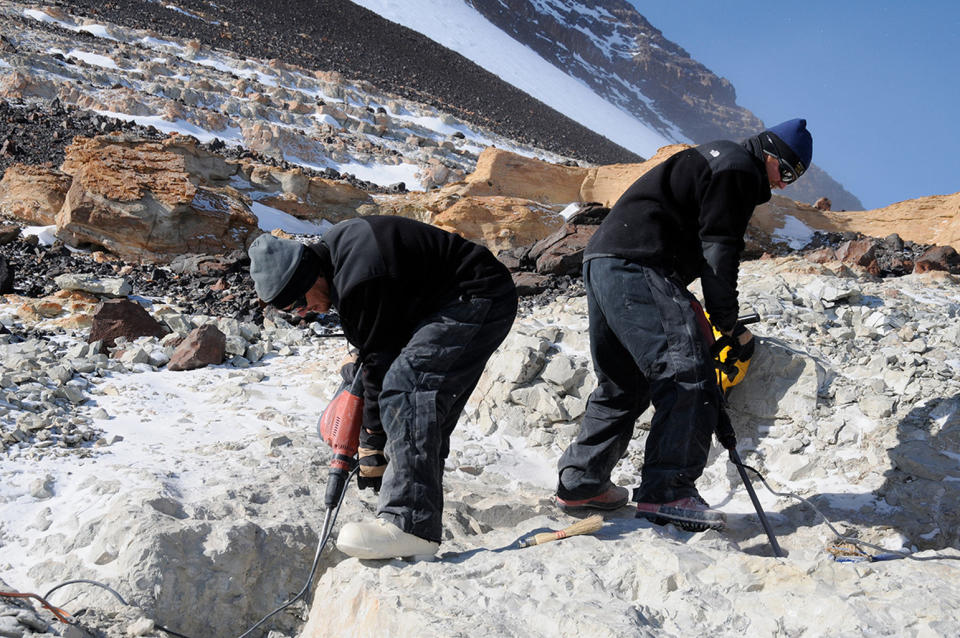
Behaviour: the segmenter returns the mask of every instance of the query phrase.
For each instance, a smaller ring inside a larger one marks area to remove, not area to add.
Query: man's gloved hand
[[[742,324],[738,322],[731,334],[721,335],[716,341],[713,348],[718,383],[724,392],[741,382],[745,376],[755,350],[755,346],[752,333]]]
[[[358,451],[359,457],[359,469],[357,480],[359,489],[372,488],[375,492],[379,492],[382,484],[382,478],[388,463],[387,459],[384,454],[383,450],[360,447]]]

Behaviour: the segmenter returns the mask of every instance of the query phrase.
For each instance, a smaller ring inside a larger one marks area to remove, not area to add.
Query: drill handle
[[[331,467],[329,472],[327,481],[324,501],[325,505],[328,510],[334,507],[339,503],[346,488],[350,472],[340,467]]]

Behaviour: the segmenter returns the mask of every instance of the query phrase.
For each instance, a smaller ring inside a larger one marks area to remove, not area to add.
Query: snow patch
[[[786,215],[783,228],[777,229],[772,236],[773,240],[786,243],[793,249],[801,249],[812,240],[814,233],[812,229],[800,220],[790,215]]]
[[[319,223],[302,220],[282,211],[265,205],[259,202],[252,202],[251,210],[258,220],[258,227],[267,233],[278,228],[287,233],[301,235],[321,235],[333,225],[324,219]]]

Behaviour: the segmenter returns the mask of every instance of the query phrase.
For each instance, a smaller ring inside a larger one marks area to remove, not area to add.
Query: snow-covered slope
[[[514,39],[489,22],[478,12],[467,4],[451,1],[437,3],[427,0],[353,0],[358,4],[373,11],[390,20],[426,35],[437,42],[459,53],[548,105],[626,148],[646,157],[652,156],[659,147],[678,141],[688,141],[677,129],[661,133],[603,98],[583,82],[568,75],[523,44]]]

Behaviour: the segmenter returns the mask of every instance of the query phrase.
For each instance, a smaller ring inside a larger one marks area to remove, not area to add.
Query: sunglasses
[[[794,182],[798,179],[799,175],[794,169],[776,150],[772,152],[768,150],[764,149],[764,152],[768,155],[775,158],[778,162],[781,181],[785,184],[790,184]]]

